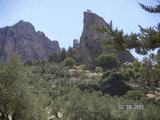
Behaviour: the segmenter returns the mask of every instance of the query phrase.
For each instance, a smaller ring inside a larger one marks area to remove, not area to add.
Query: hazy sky
[[[123,29],[125,33],[129,33],[132,31],[137,33],[139,29],[137,25],[139,24],[143,26],[152,26],[157,24],[160,20],[160,15],[155,14],[151,14],[141,9],[136,0],[0,0],[0,27],[2,27],[14,24],[20,20],[29,21],[35,26],[36,30],[42,31],[52,40],[58,40],[61,47],[67,47],[72,44],[72,40],[75,38],[79,39],[81,35],[83,26],[83,12],[89,9],[93,12],[101,16],[108,22],[112,19],[114,27],[118,27],[119,29]],[[143,3],[150,5],[154,5],[156,0],[138,0]]]

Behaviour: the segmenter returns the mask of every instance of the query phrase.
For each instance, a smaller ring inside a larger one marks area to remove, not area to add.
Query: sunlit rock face
[[[56,41],[52,41],[47,38],[44,33],[39,31],[35,31],[35,29],[33,25],[31,23],[23,21],[19,21],[19,22],[12,26],[8,26],[0,29],[0,59],[5,62],[9,54],[13,53],[18,55],[23,62],[27,61],[27,60],[46,59],[50,53],[60,51],[59,43]]]
[[[104,50],[102,47],[102,44],[100,44],[100,40],[108,40],[108,41],[112,40],[110,34],[109,36],[108,32],[103,32],[96,30],[99,29],[104,28],[108,31],[110,31],[109,24],[105,22],[105,20],[101,17],[96,14],[91,12],[92,11],[86,11],[88,12],[84,12],[84,18],[83,23],[84,23],[83,27],[83,31],[80,40],[80,47],[79,47],[81,62],[87,65],[89,68],[94,69],[96,65],[96,59]],[[125,51],[121,53],[117,55],[117,56],[121,62],[129,62],[134,60],[134,58],[130,52],[129,51]],[[115,48],[110,48],[112,49],[105,50],[106,55],[107,53],[111,53],[114,49]]]

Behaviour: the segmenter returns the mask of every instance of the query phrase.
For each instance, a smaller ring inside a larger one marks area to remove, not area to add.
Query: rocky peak
[[[101,17],[94,13],[89,10],[88,9],[85,13],[84,11],[83,30],[80,40],[79,55],[80,53],[81,62],[87,65],[89,68],[94,69],[96,64],[96,59],[104,50],[100,44],[100,41],[98,40],[112,40],[110,34],[109,36],[108,32],[103,32],[96,30],[104,28],[109,31],[110,31],[109,24],[105,22],[105,20]],[[125,54],[121,54],[116,56],[121,60],[119,61],[125,61],[123,62],[130,60],[130,61],[133,60],[134,57],[131,55],[129,51],[127,52],[125,52]],[[107,53],[106,49],[105,52],[106,54],[109,53],[115,49],[113,48],[112,47],[110,51],[109,49]],[[122,58],[122,55],[123,55],[124,58]]]
[[[46,37],[44,33],[39,31],[36,32],[34,27],[31,23],[27,22],[21,21],[12,26],[10,26],[3,28],[0,29],[0,59],[4,61],[5,61],[10,53],[14,53],[20,56],[21,60],[24,61],[38,59],[47,59],[48,55],[54,52],[60,51],[60,49],[59,45],[57,41],[52,41],[47,37]]]
[[[19,21],[19,22],[12,26],[16,33],[20,35],[25,35],[23,34],[32,35],[36,32],[34,27],[30,22],[26,22],[22,20]]]
[[[36,32],[38,36],[45,36],[45,35],[42,31],[38,31]]]
[[[79,43],[78,39],[74,39],[73,42],[73,48],[79,48]]]
[[[90,12],[86,11],[88,12],[84,12],[84,27],[85,27],[92,24],[94,26],[100,27],[107,26],[107,24],[102,17],[101,17],[94,13]]]
[[[107,33],[102,33],[97,30],[97,29],[104,28],[105,28],[109,31],[108,25],[103,18],[94,13],[91,13],[93,12],[87,10],[87,12],[84,12],[84,17],[83,24],[84,22],[83,29],[82,37],[86,37],[81,39],[81,40],[87,38],[95,39],[99,40],[97,39],[102,39],[103,37],[103,40],[105,36],[107,38],[109,37]]]

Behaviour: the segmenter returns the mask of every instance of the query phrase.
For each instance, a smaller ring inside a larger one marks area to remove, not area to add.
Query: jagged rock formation
[[[79,48],[79,44],[78,39],[74,39],[73,42],[73,48]]]
[[[99,40],[112,40],[110,35],[106,32],[102,32],[97,30],[98,29],[104,28],[109,31],[110,31],[109,26],[104,20],[103,18],[90,11],[88,12],[84,12],[84,21],[83,31],[80,40],[80,45],[79,50],[81,61],[81,62],[85,64],[90,68],[92,69],[95,68],[96,63],[96,59],[104,50],[100,44]],[[135,59],[129,51],[125,51],[121,53],[117,55],[117,56],[121,62],[129,62]],[[108,50],[108,54],[109,53],[113,50]],[[105,52],[106,54],[106,49]],[[114,51],[114,48],[113,49]]]
[[[13,53],[19,55],[19,56],[23,62],[29,60],[34,59],[46,59],[50,53],[57,51],[60,51],[59,43],[56,41],[52,41],[47,38],[44,33],[39,31],[35,31],[35,30],[34,26],[30,23],[29,22],[19,21],[19,22],[12,26],[8,26],[0,29],[0,59],[4,61],[5,61],[10,53]]]
[[[118,54],[117,55],[118,59],[119,57],[120,62],[125,63],[126,62],[130,62],[135,60],[134,56],[127,50],[124,50],[126,51],[121,52]]]

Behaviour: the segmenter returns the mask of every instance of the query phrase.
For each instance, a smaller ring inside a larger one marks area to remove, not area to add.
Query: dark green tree
[[[154,27],[144,28],[139,25],[140,29],[140,33],[136,34],[132,33],[129,35],[125,35],[122,30],[114,29],[113,29],[112,25],[112,21],[107,27],[109,28],[109,30],[104,27],[105,28],[99,28],[96,30],[103,32],[103,33],[106,32],[111,36],[111,40],[101,40],[102,45],[106,48],[111,47],[116,49],[116,52],[120,52],[125,50],[127,49],[131,49],[135,48],[137,53],[142,54],[146,54],[151,50],[155,50],[155,49],[160,47],[160,25],[159,23],[157,27]],[[154,13],[160,13],[160,1],[158,0],[158,5],[154,6],[156,7],[151,7],[143,5],[142,3],[139,3],[142,8],[149,12]]]
[[[48,61],[51,62],[60,63],[61,61],[61,53],[59,52],[54,52],[54,53],[49,55]]]
[[[63,61],[65,66],[67,66],[71,67],[75,64],[75,60],[73,58],[69,57],[68,57]]]
[[[73,48],[71,47],[69,47],[67,51],[67,56],[73,58],[75,58],[75,52]]]
[[[96,63],[98,67],[102,67],[103,70],[112,70],[113,68],[117,68],[120,64],[120,63],[116,56],[112,54],[108,55],[100,55],[97,59]]]
[[[46,120],[46,112],[44,109],[43,105],[41,105],[40,101],[40,97],[37,97],[31,90],[29,85],[27,81],[26,72],[25,68],[22,65],[19,60],[15,55],[11,55],[8,59],[7,63],[0,63],[0,95],[1,93],[0,102],[0,114],[1,112],[0,120],[9,120],[9,117],[13,119],[14,120]]]
[[[67,56],[67,52],[65,48],[62,48],[61,55],[61,60],[63,61]]]
[[[142,10],[143,8],[146,12],[147,11],[151,13],[160,13],[160,1],[158,0],[156,1],[159,3],[155,6],[148,6],[141,3],[138,4],[142,7]]]

